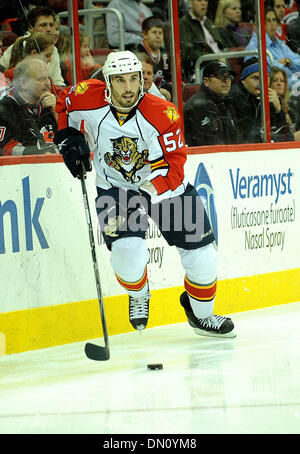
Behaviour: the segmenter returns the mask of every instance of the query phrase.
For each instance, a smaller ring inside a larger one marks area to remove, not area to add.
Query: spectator
[[[58,41],[60,33],[60,30],[61,24],[59,16],[57,14],[54,19],[54,26],[51,35],[52,38],[55,46],[57,46]]]
[[[54,95],[50,93],[50,83],[46,66],[41,60],[31,57],[27,57],[16,66],[14,73],[14,87],[11,93],[0,100],[0,128],[2,132],[0,140],[0,155],[22,155],[52,153],[57,153],[57,148],[53,143],[53,138],[57,128],[57,116],[55,112],[56,99]]]
[[[288,24],[287,29],[287,38],[288,44],[292,51],[296,53],[300,54],[300,0],[299,0],[298,13],[298,17],[293,20]]]
[[[210,54],[219,52],[224,48],[224,44],[218,29],[211,20],[206,17],[208,5],[208,0],[190,0],[190,10],[179,20],[180,30],[180,42],[182,62],[183,72],[183,78],[185,82],[193,82],[195,77],[194,72],[195,64],[198,58],[205,54]]]
[[[251,37],[250,33],[245,29],[238,26],[241,21],[241,5],[240,0],[220,0],[217,8],[215,20],[215,24],[218,28],[223,41],[223,43],[226,48],[241,47],[245,47],[248,43]]]
[[[160,18],[162,21],[167,22],[168,20],[168,5],[166,1],[167,0],[154,0],[151,4],[151,10],[153,15]],[[178,11],[178,17],[181,18],[188,10],[188,4],[189,0],[179,0],[177,1]]]
[[[69,69],[66,62],[70,59],[71,55],[71,49],[70,34],[69,30],[66,30],[61,32],[58,40],[57,47],[60,60],[60,67],[62,76],[66,85],[70,85],[69,84],[66,79],[67,71],[68,73]]]
[[[241,4],[242,14],[242,22],[250,23],[254,23],[255,17],[255,12],[256,8],[255,7],[256,3],[255,0],[243,0]]]
[[[0,68],[0,99],[6,94],[9,88],[9,85],[7,80],[4,74]],[[2,54],[2,50],[3,42],[2,33],[0,31],[0,58]]]
[[[265,11],[266,35],[266,45],[267,49],[272,55],[274,59],[273,65],[285,70],[288,76],[289,88],[292,89],[292,86],[295,81],[295,75],[293,79],[293,74],[300,71],[300,56],[292,51],[283,41],[278,39],[276,36],[277,21],[275,13],[272,8],[267,8]],[[255,32],[254,32],[251,39],[246,48],[248,50],[257,49],[257,36]]]
[[[285,1],[283,0],[270,0],[270,7],[274,10],[278,24],[276,31],[276,35],[275,36],[286,43],[287,41],[287,27],[283,20],[285,16]]]
[[[289,105],[293,112],[294,116],[295,127],[295,131],[298,132],[300,129],[300,93],[295,92],[297,93],[294,94],[292,93],[289,100]],[[295,137],[295,140],[300,141],[298,133]]]
[[[32,34],[28,36],[24,36],[17,39],[12,48],[11,55],[9,63],[8,68],[4,73],[7,78],[11,81],[13,81],[13,77],[15,66],[20,62],[26,57],[31,55],[33,56],[39,54],[45,63],[50,63],[52,58],[54,47],[53,41],[51,37],[45,33],[41,33],[37,32]]]
[[[262,142],[263,138],[263,132],[261,128],[261,106],[259,80],[259,69],[258,60],[255,56],[244,63],[241,73],[240,80],[232,86],[231,91],[232,101],[238,120],[238,124],[242,143],[255,143]],[[295,140],[286,121],[285,116],[276,92],[273,88],[269,88],[270,114],[272,140],[277,142],[284,141],[290,141]]]
[[[81,31],[79,33],[80,46],[81,66],[82,80],[89,79],[96,70],[102,67],[96,63],[91,54],[89,43],[89,38],[87,34]],[[61,33],[60,39],[58,43],[58,49],[60,57],[61,65],[61,70],[66,84],[70,86],[73,82],[72,77],[70,56],[71,54],[70,33],[67,31]]]
[[[227,144],[239,143],[237,121],[234,109],[228,96],[234,74],[227,65],[219,61],[213,61],[204,66],[202,87],[184,104],[184,115],[185,137],[188,146]]]
[[[151,10],[140,0],[112,0],[107,7],[117,9],[122,14],[124,31],[124,43],[127,50],[135,49],[138,45],[142,43],[142,23],[144,19],[152,15]],[[109,12],[106,16],[106,27],[108,42],[111,48],[120,48],[119,37],[119,27],[117,19],[115,15]]]
[[[40,32],[48,34],[53,37],[54,30],[54,26],[55,14],[50,8],[46,7],[38,7],[30,10],[27,16],[27,20],[29,25],[27,30],[26,36],[36,32]],[[54,47],[53,57],[52,60],[48,65],[49,74],[54,84],[58,86],[65,86],[61,73],[58,52],[56,47]],[[7,48],[0,60],[0,64],[6,68],[8,68],[12,49],[12,45]]]
[[[167,51],[163,48],[164,44],[164,29],[162,21],[158,17],[151,16],[143,21],[142,26],[143,41],[137,48],[139,52],[147,53],[151,59],[153,64],[154,78],[154,82],[159,88],[163,87],[172,80],[171,71],[171,67]]]
[[[276,67],[271,67],[269,81],[269,86],[276,91],[278,97],[280,101],[282,109],[285,115],[286,119],[291,131],[294,135],[295,141],[300,141],[299,121],[300,113],[295,108],[296,106],[290,103],[290,93],[288,88],[288,84],[287,77],[285,71]],[[295,127],[298,126],[298,129]]]
[[[3,52],[2,48],[3,44],[3,36],[1,32],[0,33],[0,57],[2,56]]]
[[[142,72],[144,83],[144,91],[148,93],[152,94],[164,99],[171,101],[171,95],[166,89],[162,88],[158,88],[154,82],[154,76],[153,63],[151,59],[148,54],[144,53],[136,53],[136,55],[142,64]]]

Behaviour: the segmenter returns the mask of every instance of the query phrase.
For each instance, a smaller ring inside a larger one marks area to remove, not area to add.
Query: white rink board
[[[0,196],[0,229],[2,249],[0,256],[2,297],[0,303],[0,313],[97,298],[80,183],[69,174],[63,163],[0,166],[1,189]],[[218,216],[219,252],[219,279],[229,279],[290,269],[299,267],[300,248],[298,234],[300,228],[297,210],[299,194],[300,149],[278,150],[189,155],[186,170],[192,184],[200,161],[204,163],[214,189]],[[149,276],[152,290],[183,285],[183,273],[179,257],[174,247],[169,247],[151,222],[147,241],[150,253]],[[236,209],[237,213],[255,211],[265,215],[276,209],[280,209],[289,215],[289,220],[277,224],[235,228],[232,213]],[[109,253],[102,243],[97,250],[104,297],[125,293],[114,277],[109,261]],[[97,244],[97,221],[94,203],[96,192],[94,183],[95,177],[94,172],[88,175],[87,184]],[[261,175],[271,175],[267,194],[264,190],[259,193],[257,183]],[[268,246],[268,235],[281,231],[281,243],[270,250]],[[255,244],[253,235],[257,235],[257,248],[251,249],[251,240]],[[240,198],[246,194],[249,186],[249,197]],[[273,179],[273,195],[271,191],[271,179]],[[252,178],[251,185],[243,187]],[[29,242],[32,232],[32,250]],[[42,232],[38,234],[39,226]],[[248,244],[245,238],[247,232]]]
[[[300,149],[290,149],[288,150],[265,150],[237,153],[220,153],[189,156],[189,174],[192,175],[192,169],[197,168],[199,160],[203,162],[209,175],[214,190],[218,219],[219,243],[218,247],[219,257],[219,266],[218,279],[227,279],[297,268],[300,266],[300,249],[299,238],[300,221],[298,211],[300,191]],[[257,220],[261,225],[255,225],[255,216]]]

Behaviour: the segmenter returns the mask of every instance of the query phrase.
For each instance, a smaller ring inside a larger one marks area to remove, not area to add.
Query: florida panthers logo
[[[104,159],[106,164],[113,168],[117,170],[121,173],[125,180],[131,183],[138,183],[141,177],[140,176],[136,176],[136,172],[147,164],[149,163],[148,158],[148,150],[144,150],[141,152],[138,151],[137,146],[138,139],[121,136],[116,139],[111,139],[112,146],[113,150],[112,153],[108,152],[104,155]]]

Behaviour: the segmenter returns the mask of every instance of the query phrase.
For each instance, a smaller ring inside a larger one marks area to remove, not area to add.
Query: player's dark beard
[[[138,97],[138,93],[134,95],[135,94],[130,92],[125,94],[125,95],[129,95],[131,94],[135,97],[127,99],[123,97],[125,96],[115,96],[112,92],[112,98],[115,105],[115,100],[121,106],[119,107],[128,108],[129,108],[133,106],[137,101]]]

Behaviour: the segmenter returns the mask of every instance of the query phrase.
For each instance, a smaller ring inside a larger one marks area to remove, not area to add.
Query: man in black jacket
[[[179,20],[180,36],[181,60],[183,76],[183,80],[186,82],[193,82],[195,79],[195,65],[198,58],[206,54],[220,53],[225,46],[218,29],[214,24],[212,20],[207,17],[207,13],[209,1],[207,0],[189,0],[189,11]]]
[[[53,138],[57,128],[57,115],[55,112],[56,98],[50,91],[50,82],[48,72],[45,63],[41,60],[28,57],[18,64],[14,71],[14,87],[10,94],[1,99],[0,104],[0,155],[24,155],[33,154],[58,153],[57,147],[53,144]]]
[[[185,138],[188,146],[227,144],[238,143],[239,139],[236,116],[233,108],[231,104],[231,99],[227,96],[231,86],[231,81],[235,73],[225,64],[219,61],[214,61],[209,63],[204,67],[203,74],[203,82],[201,88],[184,104],[184,118]]]
[[[230,93],[232,97],[232,101],[238,120],[238,126],[241,136],[241,143],[258,143],[263,141],[263,133],[261,123],[261,108],[259,78],[259,69],[257,57],[253,57],[244,63],[238,83],[232,86]],[[271,130],[272,140],[277,142],[284,141],[294,141],[294,137],[290,130],[286,120],[285,115],[278,97],[275,90],[269,88],[269,98]]]

